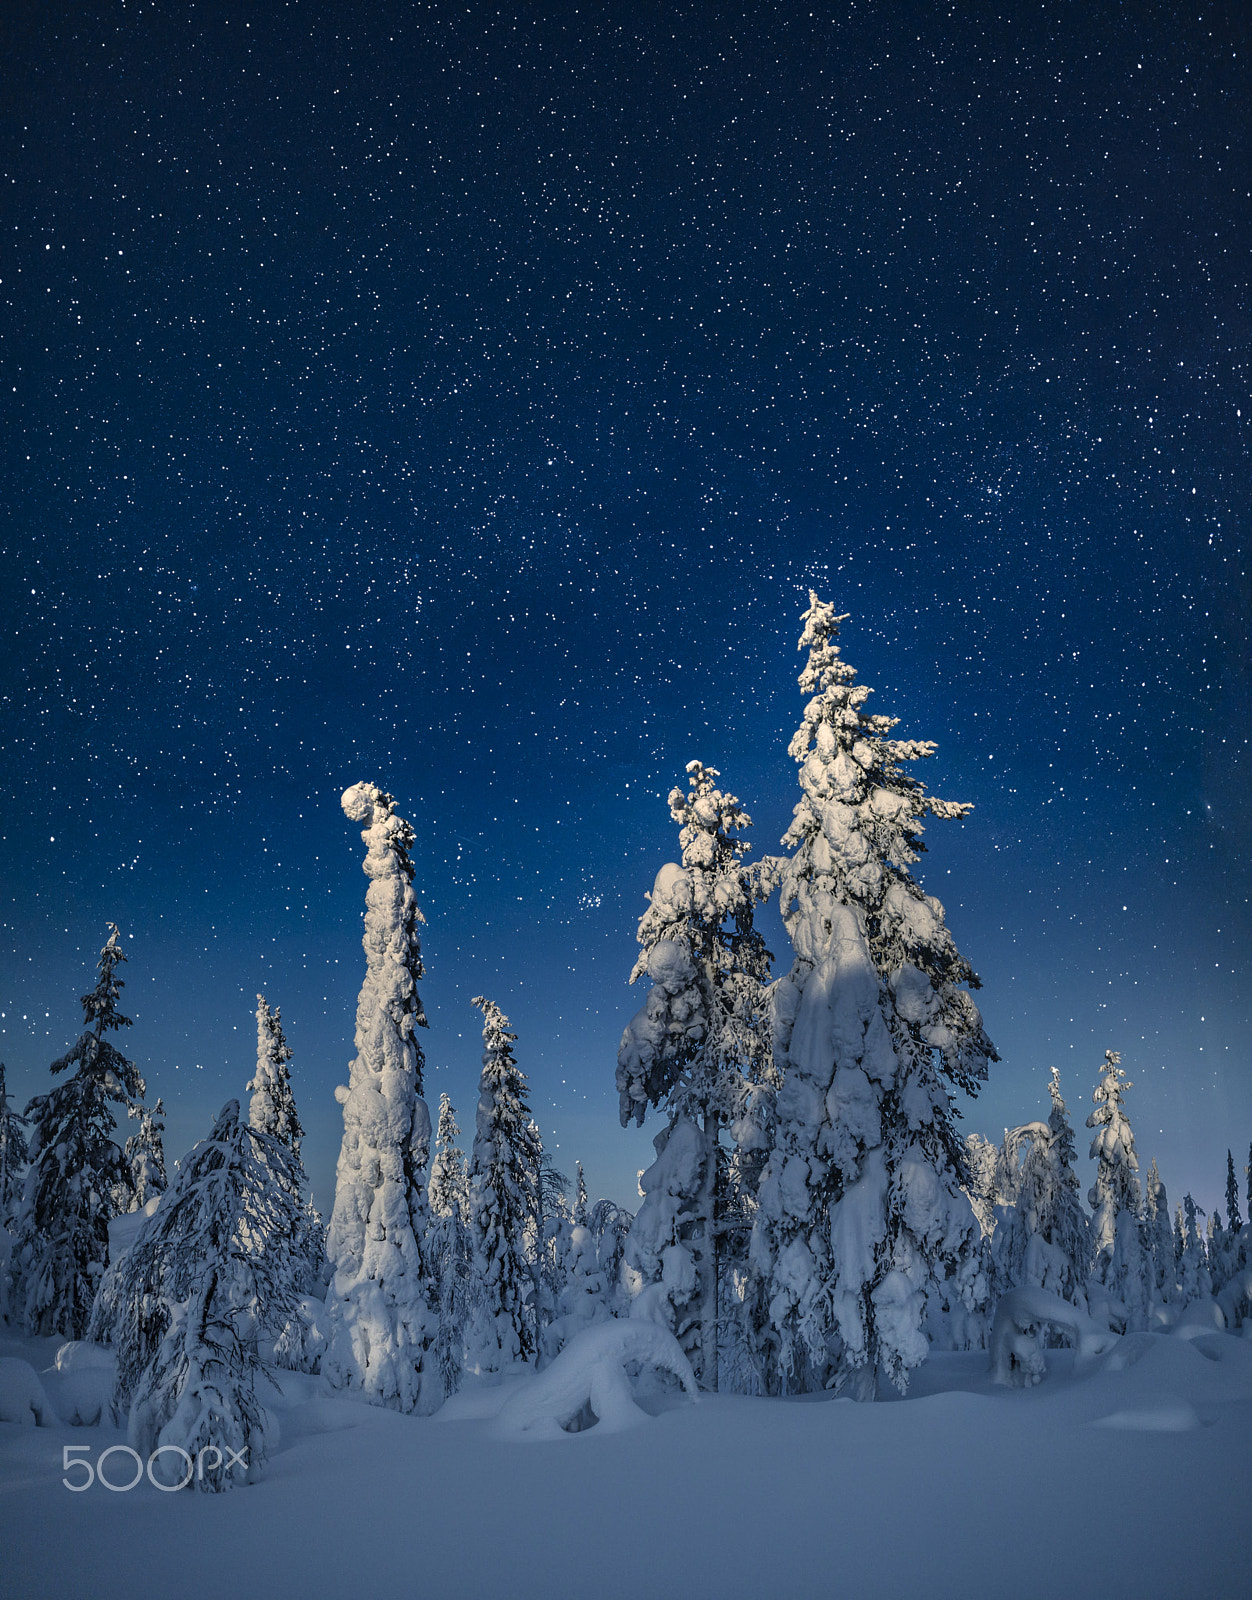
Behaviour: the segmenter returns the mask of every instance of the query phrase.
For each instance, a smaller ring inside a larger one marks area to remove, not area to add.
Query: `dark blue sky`
[[[428,1099],[448,1088],[469,1134],[478,1068],[477,992],[510,1014],[544,1134],[563,1166],[582,1156],[592,1190],[629,1202],[654,1129],[619,1132],[613,1074],[644,892],[678,844],[663,798],[693,756],[715,765],[754,815],[756,853],[775,850],[799,791],[785,746],[801,715],[795,644],[810,584],[851,614],[844,651],[907,736],[938,740],[929,787],[977,806],[967,823],[933,824],[923,877],[985,985],[978,999],[1003,1059],[966,1124],[991,1135],[1040,1113],[1053,1061],[1080,1124],[1106,1047],[1122,1050],[1142,1164],[1156,1154],[1171,1196],[1219,1202],[1228,1144],[1243,1165],[1252,1131],[1249,1043],[1249,430],[1251,419],[1249,36],[1230,8],[1071,4],[488,8],[471,5],[62,5],[13,0],[0,19],[0,452],[0,581],[3,585],[0,1052],[23,1101],[74,1036],[108,918],[127,934],[129,1047],[169,1109],[169,1155],[181,1153],[252,1073],[256,990],[284,1012],[316,1196],[329,1208],[361,958],[362,847],[337,798],[359,778],[384,784],[417,829],[418,892],[426,915]],[[777,918],[766,918],[781,971],[790,955]]]

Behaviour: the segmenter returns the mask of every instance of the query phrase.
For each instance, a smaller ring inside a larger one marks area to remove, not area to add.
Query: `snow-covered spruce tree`
[[[168,1184],[163,1147],[164,1117],[163,1099],[159,1096],[153,1108],[131,1105],[127,1115],[139,1123],[138,1131],[127,1139],[124,1152],[132,1183],[131,1210],[140,1210],[155,1196],[164,1192]]]
[[[298,1276],[304,1266],[297,1243],[301,1213],[297,1159],[287,1143],[246,1124],[234,1099],[223,1108],[211,1132],[182,1162],[156,1213],[144,1225],[120,1264],[115,1293],[118,1372],[113,1408],[118,1416],[128,1412],[129,1444],[145,1459],[162,1446],[178,1446],[196,1462],[195,1486],[216,1492],[257,1476],[265,1455],[266,1418],[254,1388],[262,1369],[258,1341],[276,1335],[295,1314]],[[168,1466],[167,1483],[185,1476],[185,1462],[172,1451],[158,1457],[154,1472]]]
[[[0,1228],[4,1228],[14,1216],[22,1194],[23,1176],[28,1157],[28,1143],[25,1132],[27,1119],[10,1106],[6,1083],[4,1062],[0,1062]]]
[[[293,1056],[281,1026],[281,1011],[270,1009],[264,997],[258,993],[256,1013],[257,1035],[257,1063],[255,1076],[247,1086],[250,1093],[249,1122],[252,1127],[281,1139],[299,1159],[303,1131],[296,1108],[288,1064]]]
[[[642,949],[629,981],[647,975],[653,982],[644,1005],[626,1027],[618,1053],[617,1080],[622,1125],[642,1123],[648,1105],[665,1108],[669,1125],[656,1140],[657,1160],[644,1177],[645,1201],[636,1215],[627,1257],[638,1290],[663,1282],[661,1294],[649,1296],[650,1310],[676,1332],[704,1388],[717,1389],[719,1230],[725,1203],[726,1160],[719,1144],[724,1128],[753,1144],[757,1126],[750,1100],[755,1086],[775,1087],[767,1030],[765,985],[771,958],[753,922],[754,905],[761,896],[762,875],[743,864],[750,846],[743,833],[752,821],[735,796],[717,789],[718,770],[688,762],[688,793],[677,787],[669,795],[670,814],[680,825],[681,863],[662,866],[637,933]],[[758,1180],[760,1163],[745,1160],[732,1168],[738,1179]]]
[[[1149,1308],[1171,1305],[1176,1299],[1176,1267],[1172,1229],[1167,1193],[1154,1157],[1150,1164],[1144,1185],[1142,1228],[1142,1244],[1148,1288]]]
[[[583,1166],[580,1160],[576,1162],[576,1190],[572,1220],[576,1226],[587,1227],[589,1218],[589,1211],[588,1194],[585,1181]]]
[[[115,970],[126,959],[116,925],[110,924],[110,936],[100,955],[98,983],[82,1000],[88,1028],[69,1052],[50,1067],[54,1074],[76,1071],[47,1094],[34,1097],[25,1110],[31,1125],[30,1160],[11,1259],[14,1313],[21,1313],[27,1333],[80,1339],[87,1325],[93,1300],[108,1263],[108,1220],[119,1210],[128,1210],[132,1186],[129,1165],[113,1136],[117,1126],[112,1107],[142,1101],[145,1085],[133,1062],[126,1059],[106,1035],[132,1023],[117,1008],[122,982]]]
[[[1093,1259],[1091,1282],[1101,1288],[1110,1299],[1110,1317],[1120,1332],[1143,1329],[1147,1314],[1147,1285],[1141,1248],[1139,1221],[1141,1197],[1133,1133],[1124,1109],[1123,1095],[1131,1086],[1120,1066],[1120,1054],[1110,1050],[1106,1052],[1101,1079],[1092,1094],[1096,1109],[1088,1116],[1086,1125],[1096,1130],[1088,1153],[1097,1163],[1096,1180],[1087,1197],[1094,1213],[1091,1224]]]
[[[1240,1198],[1232,1152],[1228,1149],[1226,1188],[1228,1250],[1227,1278],[1248,1264],[1249,1241],[1243,1234],[1244,1225],[1240,1211]]]
[[[428,1192],[431,1218],[426,1245],[426,1257],[435,1280],[438,1309],[438,1329],[435,1348],[445,1394],[452,1394],[460,1384],[468,1330],[478,1298],[472,1272],[473,1252],[470,1230],[470,1197],[465,1156],[457,1144],[459,1132],[449,1094],[441,1093],[436,1139],[436,1152],[432,1161]]]
[[[541,1154],[527,1102],[527,1083],[512,1054],[517,1035],[508,1030],[508,1019],[494,1002],[480,995],[472,1001],[484,1014],[482,1070],[470,1166],[471,1224],[476,1274],[482,1291],[476,1354],[480,1365],[491,1371],[510,1364],[516,1358],[531,1359],[537,1351],[535,1264],[526,1240],[537,1242],[540,1212],[539,1182]]]
[[[1225,1193],[1227,1209],[1227,1227],[1232,1234],[1238,1234],[1243,1225],[1240,1209],[1239,1191],[1232,1151],[1228,1149],[1227,1156],[1227,1169]]]
[[[802,796],[783,844],[793,853],[781,863],[781,909],[796,955],[789,975],[776,986],[774,1058],[785,1079],[778,1096],[775,1144],[760,1189],[751,1258],[768,1310],[765,1353],[771,1387],[791,1392],[832,1386],[871,1399],[881,1370],[902,1390],[928,1351],[923,1325],[928,1295],[959,1296],[971,1311],[985,1293],[979,1225],[962,1185],[967,1179],[963,1146],[956,1132],[953,1090],[976,1093],[996,1055],[968,991],[979,981],[950,938],[940,901],[924,894],[908,870],[922,852],[922,817],[961,818],[972,808],[931,797],[906,764],[934,753],[933,743],[891,739],[897,719],[865,713],[868,690],[838,654],[839,615],[811,592],[800,648],[810,651],[799,685],[811,697],[789,751],[799,765]]]
[[[589,1218],[589,1227],[595,1243],[597,1266],[604,1283],[605,1303],[611,1316],[627,1315],[629,1310],[627,1291],[624,1281],[624,1261],[626,1244],[634,1217],[614,1202],[601,1198],[592,1205]]]
[[[433,1281],[421,1249],[428,1222],[424,1177],[430,1148],[430,1117],[422,1095],[424,1059],[414,1029],[427,1025],[416,983],[423,975],[419,934],[422,917],[413,890],[412,827],[395,813],[392,796],[363,782],[346,790],[341,803],[350,820],[365,823],[367,894],[363,943],[368,967],[357,1005],[354,1057],[348,1086],[335,1089],[345,1118],[327,1250],[334,1276],[326,1298],[328,1348],[321,1367],[334,1386],[354,1390],[373,1403],[429,1414],[443,1402],[442,1382],[429,1357],[437,1329]]]
[[[256,1013],[257,1039],[257,1062],[255,1075],[247,1086],[250,1096],[248,1124],[280,1140],[292,1151],[297,1185],[296,1196],[303,1203],[297,1247],[306,1263],[301,1282],[302,1292],[321,1293],[326,1256],[325,1228],[307,1196],[307,1179],[301,1155],[302,1127],[295,1102],[289,1064],[293,1056],[282,1027],[280,1009],[270,1009],[263,995],[258,994]]]
[[[28,1156],[28,1147],[25,1131],[26,1121],[16,1110],[10,1108],[6,1086],[4,1062],[0,1062],[0,1327],[7,1325],[9,1318],[10,1290],[9,1267],[12,1243],[10,1228],[14,1224],[23,1186],[24,1171]]]
[[[1201,1303],[1211,1298],[1213,1287],[1200,1219],[1206,1215],[1188,1192],[1183,1199],[1183,1250],[1179,1270],[1179,1298],[1184,1306]]]
[[[1047,1123],[1032,1123],[1006,1136],[1006,1148],[1013,1144],[1021,1156],[1016,1165],[1014,1206],[1004,1209],[991,1241],[997,1294],[1027,1285],[1045,1289],[1087,1313],[1086,1285],[1090,1255],[1087,1218],[1081,1204],[1078,1178],[1073,1168],[1076,1152],[1074,1136],[1060,1088],[1057,1070],[1053,1067],[1049,1084],[1052,1106]]]

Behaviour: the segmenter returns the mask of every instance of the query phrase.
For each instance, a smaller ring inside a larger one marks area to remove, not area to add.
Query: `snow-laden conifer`
[[[1144,1185],[1142,1243],[1150,1307],[1162,1307],[1173,1303],[1176,1298],[1176,1266],[1173,1244],[1173,1234],[1167,1192],[1154,1158],[1150,1163]]]
[[[799,647],[810,652],[799,685],[811,697],[789,751],[799,764],[802,796],[783,844],[792,852],[781,865],[781,909],[796,955],[789,975],[776,986],[774,1057],[785,1078],[777,1100],[777,1135],[760,1191],[751,1257],[768,1305],[768,1363],[774,1385],[789,1390],[838,1386],[871,1398],[881,1369],[901,1388],[928,1351],[923,1325],[928,1290],[946,1279],[948,1292],[977,1297],[982,1260],[972,1247],[979,1225],[961,1186],[968,1175],[954,1120],[953,1090],[976,1093],[995,1054],[969,992],[978,980],[950,937],[939,900],[925,894],[908,871],[922,850],[923,817],[961,818],[972,808],[929,796],[907,765],[934,752],[933,743],[891,739],[896,720],[863,710],[869,692],[839,655],[835,609],[812,594]]]
[[[27,1125],[26,1120],[10,1103],[6,1085],[4,1062],[0,1062],[0,1229],[5,1228],[13,1218],[21,1197],[24,1172],[28,1158],[28,1142],[25,1131]]]
[[[139,1123],[138,1130],[127,1139],[124,1152],[131,1179],[132,1191],[129,1210],[141,1210],[154,1196],[164,1192],[168,1183],[163,1147],[164,1117],[163,1099],[159,1096],[153,1107],[131,1105],[128,1109],[128,1116]]]
[[[1206,1214],[1187,1192],[1182,1202],[1183,1224],[1183,1248],[1179,1271],[1179,1299],[1183,1306],[1202,1304],[1212,1298],[1213,1282],[1209,1267],[1205,1240],[1200,1221]]]
[[[582,1163],[579,1159],[576,1163],[576,1190],[572,1220],[575,1225],[584,1227],[588,1225],[589,1212],[588,1195]]]
[[[768,878],[745,867],[750,819],[735,796],[717,789],[718,770],[688,762],[688,793],[677,787],[668,795],[671,815],[680,825],[681,864],[668,863],[660,869],[637,933],[641,949],[630,982],[646,975],[653,983],[644,1004],[625,1029],[618,1054],[617,1082],[621,1124],[642,1123],[648,1105],[663,1107],[684,1155],[666,1164],[666,1197],[658,1212],[658,1193],[636,1213],[635,1228],[651,1232],[636,1242],[633,1266],[642,1274],[648,1262],[659,1272],[663,1251],[669,1249],[671,1328],[677,1331],[704,1387],[717,1388],[719,1215],[726,1207],[721,1131],[728,1129],[755,1150],[761,1106],[751,1103],[754,1089],[777,1087],[769,1052],[765,983],[771,957],[753,923],[754,907]],[[745,1160],[731,1168],[740,1184],[755,1183],[761,1163]],[[682,1310],[675,1299],[678,1254],[685,1256],[680,1278],[694,1274],[691,1297],[682,1289]],[[680,1176],[695,1187],[682,1197],[670,1190]],[[639,1287],[659,1280],[642,1277]]]
[[[1227,1228],[1237,1234],[1243,1225],[1240,1209],[1240,1197],[1232,1151],[1228,1148],[1227,1157],[1227,1168],[1225,1190],[1225,1198],[1227,1209]]]
[[[995,1226],[995,1208],[1000,1198],[996,1186],[998,1151],[993,1142],[977,1132],[971,1132],[963,1140],[967,1177],[964,1187],[985,1237],[991,1235]]]
[[[114,1413],[128,1416],[128,1440],[145,1460],[162,1446],[179,1447],[197,1464],[191,1483],[204,1490],[220,1491],[257,1476],[265,1455],[267,1420],[254,1385],[263,1368],[261,1348],[296,1316],[297,1284],[304,1263],[297,1243],[301,1216],[297,1159],[288,1144],[242,1120],[238,1100],[225,1105],[210,1133],[179,1165],[175,1179],[119,1264],[113,1296],[118,1367]],[[185,1463],[172,1448],[157,1458],[153,1472],[175,1483],[185,1474]]]
[[[278,1139],[291,1150],[294,1158],[291,1168],[297,1182],[296,1196],[302,1203],[301,1219],[296,1247],[306,1262],[300,1285],[303,1292],[321,1293],[326,1259],[325,1229],[308,1193],[307,1178],[301,1155],[301,1143],[304,1131],[298,1113],[291,1078],[290,1064],[293,1054],[283,1031],[280,1008],[271,1009],[264,996],[258,993],[256,1012],[257,1045],[256,1072],[246,1087],[250,1094],[248,1125]]]
[[[1087,1199],[1093,1210],[1091,1229],[1093,1260],[1091,1279],[1110,1296],[1115,1324],[1122,1330],[1142,1329],[1146,1319],[1147,1287],[1140,1242],[1139,1217],[1141,1196],[1133,1133],[1124,1108],[1123,1095],[1131,1086],[1120,1066],[1120,1054],[1110,1050],[1106,1052],[1101,1078],[1092,1095],[1096,1109],[1088,1116],[1086,1125],[1096,1130],[1089,1154],[1097,1163],[1096,1179]]]
[[[445,1091],[441,1094],[434,1155],[428,1190],[431,1219],[427,1240],[426,1256],[435,1280],[438,1309],[438,1329],[435,1350],[445,1396],[459,1387],[469,1327],[479,1298],[473,1272],[473,1249],[470,1228],[470,1196],[465,1155],[458,1145],[459,1130],[450,1096]]]
[[[34,1097],[25,1110],[31,1125],[30,1158],[11,1261],[13,1311],[21,1313],[28,1334],[80,1338],[86,1327],[95,1295],[108,1263],[108,1220],[118,1210],[128,1209],[132,1185],[129,1165],[113,1136],[117,1126],[112,1108],[142,1101],[145,1085],[133,1062],[126,1059],[106,1035],[131,1023],[117,1005],[123,983],[115,970],[126,959],[116,925],[110,924],[110,937],[101,952],[97,985],[82,1001],[87,1029],[69,1052],[51,1065],[52,1073],[73,1073],[47,1094]]]
[[[4,1062],[0,1062],[0,1328],[8,1323],[10,1315],[10,1260],[13,1238],[10,1229],[15,1226],[29,1151],[25,1132],[26,1120],[10,1105],[6,1087]]]
[[[256,1013],[257,1037],[257,1062],[255,1076],[247,1086],[250,1093],[249,1122],[252,1127],[281,1139],[299,1157],[303,1131],[297,1111],[291,1081],[289,1063],[293,1055],[283,1032],[280,1009],[271,1010],[262,994],[258,994]]]
[[[1090,1255],[1087,1218],[1081,1204],[1078,1178],[1074,1170],[1075,1139],[1055,1067],[1048,1082],[1052,1103],[1048,1122],[1034,1122],[1005,1135],[1005,1151],[1012,1151],[1007,1163],[1014,1173],[1015,1202],[1001,1211],[991,1243],[998,1294],[1029,1285],[1045,1289],[1087,1313],[1086,1287]]]
[[[476,1353],[480,1365],[493,1371],[517,1358],[530,1359],[537,1350],[535,1266],[527,1245],[528,1236],[537,1245],[540,1211],[539,1178],[542,1153],[527,1103],[527,1084],[512,1052],[517,1036],[508,1029],[508,1019],[494,1002],[480,995],[473,1002],[484,1014],[482,1069],[470,1166],[471,1224],[477,1275],[482,1291]]]
[[[354,1057],[348,1085],[335,1090],[345,1118],[327,1250],[334,1276],[327,1297],[327,1351],[321,1369],[334,1385],[355,1390],[372,1402],[407,1411],[430,1412],[443,1400],[442,1384],[436,1374],[424,1383],[437,1324],[431,1277],[421,1251],[428,1221],[424,1177],[429,1155],[431,1120],[422,1094],[423,1056],[414,1030],[427,1025],[416,983],[423,976],[419,932],[422,916],[413,890],[412,827],[394,812],[393,797],[363,782],[346,790],[341,803],[350,820],[365,823],[367,894],[363,943],[368,967],[357,1005]]]

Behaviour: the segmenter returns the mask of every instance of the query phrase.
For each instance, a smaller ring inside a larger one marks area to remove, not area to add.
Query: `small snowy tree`
[[[1209,1267],[1204,1237],[1199,1219],[1206,1215],[1188,1192],[1183,1199],[1183,1249],[1179,1272],[1179,1298],[1183,1306],[1202,1303],[1212,1297],[1213,1283]]]
[[[1101,1078],[1092,1095],[1096,1108],[1087,1119],[1087,1127],[1095,1129],[1089,1156],[1097,1162],[1096,1181],[1087,1197],[1094,1213],[1091,1225],[1093,1260],[1091,1280],[1109,1295],[1113,1320],[1122,1332],[1144,1327],[1148,1299],[1140,1244],[1139,1217],[1141,1197],[1133,1133],[1124,1108],[1123,1095],[1131,1086],[1120,1066],[1120,1054],[1106,1050]]]
[[[281,1139],[299,1157],[303,1130],[297,1113],[288,1064],[293,1056],[281,1026],[281,1011],[270,1009],[264,997],[258,993],[256,1014],[257,1032],[257,1072],[247,1086],[251,1094],[249,1122],[252,1127]]]
[[[642,949],[629,981],[647,975],[653,982],[645,1003],[625,1029],[618,1054],[617,1082],[622,1125],[642,1122],[648,1104],[666,1108],[671,1130],[681,1123],[698,1131],[704,1146],[698,1160],[685,1159],[695,1150],[688,1133],[680,1135],[684,1161],[667,1166],[667,1186],[681,1173],[697,1187],[689,1194],[667,1196],[665,1227],[676,1226],[694,1276],[694,1298],[680,1315],[688,1331],[683,1345],[705,1388],[717,1389],[719,1249],[720,1215],[725,1203],[725,1163],[720,1150],[721,1130],[729,1128],[753,1145],[754,1122],[746,1113],[754,1084],[775,1084],[768,1049],[765,983],[771,958],[753,922],[754,905],[767,878],[742,864],[750,846],[743,835],[751,820],[735,796],[717,789],[718,770],[688,762],[689,792],[674,788],[669,795],[670,814],[680,825],[681,865],[667,864],[659,872],[637,935]],[[649,1237],[635,1251],[637,1271],[645,1260],[659,1266],[663,1240]],[[659,1214],[646,1204],[636,1216],[636,1227],[651,1228]],[[679,1202],[671,1217],[668,1199]]]
[[[579,1159],[576,1163],[576,1193],[573,1212],[573,1221],[575,1225],[583,1227],[588,1226],[588,1196],[582,1163]]]
[[[1171,1304],[1176,1298],[1176,1265],[1174,1253],[1173,1236],[1167,1193],[1154,1157],[1150,1164],[1144,1186],[1143,1209],[1143,1252],[1151,1306],[1159,1307]]]
[[[265,1457],[266,1418],[254,1386],[263,1369],[258,1341],[275,1337],[295,1314],[298,1276],[304,1265],[296,1243],[301,1214],[296,1156],[286,1143],[242,1121],[238,1100],[225,1105],[210,1134],[181,1162],[173,1184],[120,1263],[114,1298],[118,1373],[114,1399],[115,1414],[129,1413],[128,1441],[145,1459],[162,1446],[181,1448],[197,1463],[196,1486],[217,1492],[257,1475]],[[175,1452],[158,1456],[155,1470],[168,1466]],[[170,1482],[184,1477],[185,1467],[174,1466]]]
[[[369,877],[363,943],[368,967],[357,1005],[354,1059],[348,1085],[335,1089],[345,1120],[327,1248],[334,1275],[327,1299],[327,1350],[321,1370],[335,1386],[360,1392],[367,1400],[404,1411],[431,1412],[443,1401],[442,1380],[427,1367],[437,1327],[432,1278],[421,1250],[428,1223],[424,1177],[429,1155],[430,1117],[422,1094],[423,1056],[414,1031],[427,1025],[416,984],[423,975],[419,933],[422,918],[413,889],[413,829],[395,813],[392,796],[365,782],[343,793],[342,808],[351,820],[364,823],[365,873]]]
[[[991,1241],[998,1295],[1026,1285],[1045,1289],[1087,1313],[1086,1286],[1090,1253],[1087,1219],[1081,1205],[1078,1179],[1074,1170],[1075,1142],[1056,1068],[1052,1069],[1049,1085],[1052,1107],[1047,1123],[1031,1123],[1006,1135],[1004,1151],[1013,1151],[1007,1162],[1014,1172],[1015,1203],[1004,1211]]]
[[[132,1193],[130,1211],[142,1209],[154,1196],[164,1192],[168,1184],[163,1147],[164,1117],[163,1100],[159,1097],[152,1108],[132,1105],[128,1109],[128,1116],[139,1123],[138,1131],[127,1139],[124,1152],[131,1178]]]
[[[75,1072],[47,1094],[34,1097],[25,1110],[32,1127],[30,1162],[11,1260],[14,1287],[13,1310],[22,1314],[28,1334],[80,1338],[87,1324],[93,1300],[108,1263],[108,1221],[115,1212],[115,1195],[128,1208],[132,1173],[113,1136],[117,1126],[112,1107],[142,1101],[145,1086],[133,1062],[125,1059],[106,1034],[132,1024],[117,1008],[122,982],[115,970],[126,959],[116,925],[110,924],[110,937],[101,953],[97,986],[82,999],[88,1029],[66,1055],[51,1065],[52,1073]]]
[[[793,853],[781,864],[781,911],[796,953],[791,973],[775,987],[774,1059],[785,1079],[777,1100],[777,1134],[760,1190],[751,1257],[768,1311],[766,1363],[773,1388],[800,1390],[834,1386],[872,1399],[880,1369],[902,1390],[928,1350],[923,1326],[928,1294],[939,1286],[972,1302],[982,1293],[977,1218],[961,1187],[968,1176],[955,1120],[954,1090],[976,1093],[996,1055],[968,989],[979,981],[952,941],[939,900],[925,895],[908,870],[922,852],[922,818],[961,818],[972,808],[930,797],[907,764],[933,754],[934,744],[890,738],[896,720],[863,710],[869,692],[839,655],[835,609],[812,594],[799,647],[810,652],[799,685],[811,697],[789,751],[800,766],[801,798],[783,844]]]
[[[478,1358],[481,1365],[493,1371],[517,1358],[530,1359],[536,1352],[535,1272],[527,1247],[527,1235],[535,1241],[541,1212],[539,1182],[542,1149],[538,1143],[526,1098],[526,1080],[512,1053],[517,1035],[508,1030],[508,1019],[494,1002],[480,995],[472,1001],[484,1014],[482,1070],[470,1167],[471,1227],[477,1273],[482,1289]]]
[[[460,1384],[468,1328],[478,1299],[473,1278],[473,1250],[470,1232],[470,1198],[465,1156],[456,1143],[459,1132],[449,1094],[441,1093],[435,1155],[432,1162],[428,1193],[431,1216],[426,1255],[435,1279],[439,1314],[436,1355],[445,1394],[452,1394]]]

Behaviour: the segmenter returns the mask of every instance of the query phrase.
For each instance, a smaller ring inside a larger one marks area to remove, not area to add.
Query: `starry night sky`
[[[11,0],[0,16],[0,570],[6,638],[0,677],[0,1053],[22,1104],[75,1036],[110,918],[127,937],[126,1046],[168,1108],[167,1155],[181,1154],[252,1075],[257,989],[284,1013],[315,1196],[329,1209],[362,954],[363,848],[338,795],[361,778],[382,784],[417,828],[417,891],[426,916],[427,1098],[448,1089],[470,1136],[484,991],[511,1016],[543,1133],[559,1164],[628,1205],[655,1130],[619,1131],[613,1075],[644,893],[678,844],[664,798],[693,756],[715,766],[753,814],[755,853],[775,851],[799,792],[786,745],[801,716],[796,645],[810,585],[850,614],[843,649],[904,736],[937,740],[928,787],[977,807],[966,823],[932,823],[921,875],[984,983],[978,1002],[1003,1059],[965,1124],[991,1136],[1041,1113],[1052,1062],[1080,1126],[1105,1047],[1122,1050],[1142,1168],[1156,1155],[1171,1196],[1221,1204],[1227,1145],[1243,1165],[1252,1131],[1249,866],[1252,588],[1247,567],[1252,332],[1248,32],[1237,7],[1090,4],[552,5],[514,10],[459,4],[90,5]],[[781,971],[790,951],[773,910],[762,917]]]

